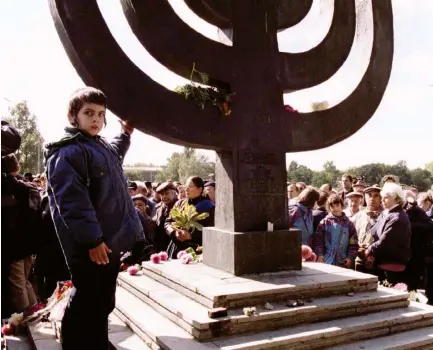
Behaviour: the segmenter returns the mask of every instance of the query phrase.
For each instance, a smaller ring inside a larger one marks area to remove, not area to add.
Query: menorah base
[[[288,270],[302,270],[301,245],[301,231],[293,229],[289,230],[266,231],[246,232],[242,233],[223,230],[213,227],[207,227],[203,229],[203,263],[207,265],[230,273],[235,275],[254,274],[283,271]]]

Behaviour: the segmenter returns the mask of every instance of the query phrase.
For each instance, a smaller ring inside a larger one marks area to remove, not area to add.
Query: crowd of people
[[[121,164],[129,147],[133,127],[121,121],[122,132],[110,144],[98,135],[106,122],[106,97],[101,91],[89,87],[75,91],[68,104],[68,119],[70,126],[62,139],[46,146],[46,168],[44,173],[33,176],[30,172],[21,176],[19,163],[14,153],[19,147],[19,135],[10,125],[2,122],[2,318],[8,317],[12,312],[33,313],[38,300],[44,301],[54,292],[58,281],[72,280],[74,289],[62,322],[63,349],[79,349],[82,337],[92,339],[93,349],[107,349],[108,343],[107,319],[115,304],[115,291],[118,272],[127,266],[149,259],[151,254],[166,251],[170,259],[176,259],[178,252],[190,247],[196,249],[202,245],[202,231],[198,229],[192,231],[178,228],[169,214],[172,209],[193,205],[197,212],[209,214],[200,223],[203,227],[214,226],[215,196],[215,181],[192,176],[183,184],[170,180],[160,183],[126,180]],[[429,266],[433,261],[433,190],[421,193],[411,190],[403,190],[394,175],[385,177],[381,188],[378,183],[370,186],[347,175],[342,175],[340,192],[325,183],[319,190],[302,183],[289,183],[287,188],[289,226],[301,230],[302,245],[308,245],[316,253],[318,262],[335,265],[377,275],[391,283],[405,282],[412,289],[427,287],[429,301],[433,301],[433,268]],[[92,326],[83,328],[82,322],[91,314]]]
[[[341,180],[342,190],[335,191],[330,184],[325,184],[316,189],[303,183],[288,184],[290,228],[300,229],[302,236],[302,244],[310,247],[315,252],[318,262],[354,269],[358,271],[377,275],[380,281],[386,281],[390,284],[405,283],[409,290],[425,289],[430,304],[433,302],[433,273],[431,264],[433,260],[433,189],[419,193],[414,188],[404,190],[398,183],[398,177],[391,175],[385,176],[382,181],[383,185],[375,184],[368,186],[362,181],[355,182],[351,175],[345,173]]]

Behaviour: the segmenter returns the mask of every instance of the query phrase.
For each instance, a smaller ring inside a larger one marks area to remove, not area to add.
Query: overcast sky
[[[326,160],[333,160],[340,169],[372,162],[394,163],[401,159],[405,159],[410,167],[422,166],[433,159],[433,28],[433,0],[394,0],[395,54],[391,80],[383,100],[376,113],[360,131],[348,139],[328,148],[316,151],[287,154],[288,161],[295,160],[314,169],[320,169]],[[0,112],[2,116],[7,114],[8,103],[5,99],[15,102],[27,99],[31,111],[38,116],[40,130],[47,141],[52,141],[61,137],[66,123],[66,105],[71,92],[84,85],[66,55],[55,30],[46,0],[1,0],[0,5],[0,40],[2,51],[0,58]],[[368,46],[372,41],[367,38],[365,42],[356,43],[350,56],[342,68],[327,82],[319,86],[285,96],[285,101],[301,111],[309,111],[311,102],[326,100],[335,105],[348,96],[360,80],[368,63]],[[122,12],[119,0],[99,0],[98,4],[115,38],[134,63],[157,81],[170,88],[183,84],[185,80],[167,70],[154,60],[141,45],[131,31]],[[332,3],[332,0],[316,0],[310,13],[303,22],[279,35],[280,51],[301,52],[312,48],[323,39],[329,27],[331,17],[321,16],[319,1]],[[181,150],[181,147],[163,142],[137,131],[133,136],[133,142],[125,163],[146,162],[163,165],[172,152]],[[218,38],[216,28],[204,22],[187,9],[182,0],[171,0],[172,5],[181,17],[190,25],[212,39]],[[103,135],[111,137],[119,131],[115,116],[111,115]],[[212,159],[215,153],[204,151]]]

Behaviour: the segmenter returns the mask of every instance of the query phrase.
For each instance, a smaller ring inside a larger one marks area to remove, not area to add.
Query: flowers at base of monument
[[[155,264],[159,264],[161,261],[161,259],[159,255],[155,253],[154,255],[153,253],[150,257],[151,262]]]
[[[317,260],[317,255],[313,252],[312,251],[310,258],[306,259],[306,261],[311,262],[316,262]]]
[[[198,221],[202,220],[208,217],[210,213],[203,213],[199,214],[195,209],[194,205],[186,203],[182,208],[178,207],[174,207],[170,212],[170,216],[174,221],[172,227],[176,229],[185,230],[193,232],[196,229],[200,231],[203,230],[203,227]]]
[[[3,335],[9,335],[14,334],[16,330],[20,327],[25,327],[28,322],[30,322],[38,317],[40,313],[44,310],[46,305],[44,303],[40,303],[29,307],[23,312],[19,313],[13,313],[6,324],[3,326],[1,331]]]
[[[150,256],[150,260],[155,264],[159,264],[161,262],[168,261],[168,255],[165,251],[161,251],[161,252],[153,254]]]
[[[136,275],[140,270],[137,266],[133,265],[134,266],[130,266],[127,268],[127,272],[132,276]]]
[[[159,256],[161,261],[168,261],[168,256],[167,252],[163,251],[162,251],[158,253]]]
[[[201,259],[202,255],[197,255],[196,251],[191,247],[190,247],[183,251],[180,251],[177,255],[179,260],[184,264],[196,263],[201,262]],[[198,247],[197,250],[198,252],[201,247]],[[201,248],[200,251],[202,251]]]
[[[213,86],[204,86],[209,84],[209,77],[206,73],[200,72],[195,69],[195,64],[194,62],[190,78],[190,83],[176,87],[174,91],[185,97],[185,99],[191,99],[195,100],[200,108],[204,109],[207,104],[218,108],[220,112],[223,116],[229,116],[232,111],[230,105],[235,94]],[[199,79],[199,83],[195,83],[193,80],[194,76]]]
[[[408,292],[408,288],[406,284],[404,283],[398,283],[392,287],[394,288],[392,289],[397,290],[403,292]]]
[[[311,258],[312,252],[313,254],[311,247],[310,247],[306,245],[302,245],[301,248],[301,254],[303,261],[306,261]]]
[[[73,287],[72,280],[71,282],[70,280],[65,282],[57,288],[55,292],[56,294],[57,301],[59,301],[63,299],[68,293],[66,293],[67,291]]]

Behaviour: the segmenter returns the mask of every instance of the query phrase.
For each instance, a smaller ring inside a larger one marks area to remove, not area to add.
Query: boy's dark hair
[[[325,206],[329,196],[328,192],[321,190],[319,192],[319,198],[317,202],[317,204],[320,208],[321,207]]]
[[[327,210],[330,211],[332,205],[339,204],[341,204],[342,207],[344,207],[344,202],[342,198],[338,195],[336,194],[331,194],[327,200],[326,205]]]
[[[299,194],[298,199],[299,203],[304,205],[309,208],[313,208],[315,204],[318,200],[320,196],[318,191],[315,189],[311,187],[307,187]]]
[[[70,98],[68,108],[68,120],[71,125],[77,128],[78,124],[76,120],[78,113],[85,103],[92,103],[106,107],[107,107],[107,99],[104,93],[96,88],[90,87],[85,87],[75,91]],[[106,119],[104,119],[104,125],[106,125]]]
[[[19,163],[15,155],[16,154],[11,153],[1,158],[1,164],[2,172],[6,174],[9,174],[14,173],[19,171],[20,169]]]

